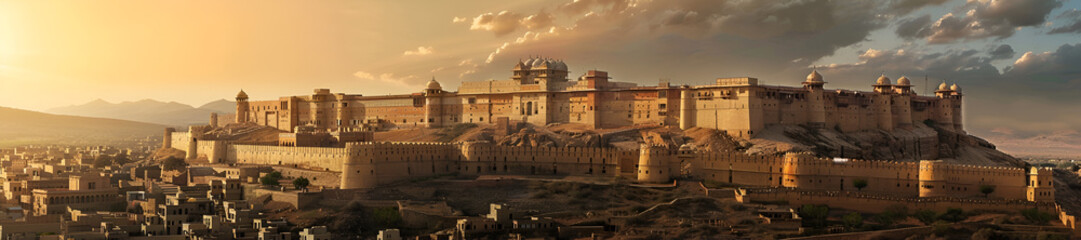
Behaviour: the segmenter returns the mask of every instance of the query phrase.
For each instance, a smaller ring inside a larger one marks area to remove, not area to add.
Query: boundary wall
[[[1032,168],[961,165],[932,160],[912,161],[882,161],[816,158],[810,153],[789,153],[782,155],[750,155],[738,152],[683,150],[673,150],[665,146],[643,145],[639,151],[604,148],[567,147],[561,148],[502,146],[486,143],[374,142],[347,143],[345,147],[311,147],[239,145],[222,140],[198,140],[183,132],[170,135],[173,148],[187,149],[189,158],[207,158],[212,163],[230,163],[278,166],[340,173],[340,187],[344,189],[370,188],[399,181],[451,174],[475,175],[488,174],[532,175],[566,175],[623,177],[647,183],[664,183],[676,178],[695,178],[718,182],[749,186],[781,187],[829,191],[855,191],[902,197],[984,197],[981,188],[995,188],[986,198],[993,199],[1041,201],[1054,201],[1052,171]]]

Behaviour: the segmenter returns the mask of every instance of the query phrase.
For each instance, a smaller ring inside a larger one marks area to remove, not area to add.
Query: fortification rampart
[[[363,142],[347,144],[344,148],[247,145],[232,144],[224,140],[200,140],[189,134],[175,133],[169,137],[173,148],[188,151],[189,158],[205,158],[214,163],[231,163],[279,166],[340,173],[340,188],[369,188],[394,182],[446,174],[480,175],[485,174],[611,176],[620,176],[650,183],[662,183],[681,176],[739,185],[781,187],[829,191],[856,191],[904,197],[941,197],[945,196],[1038,201],[1053,200],[1053,182],[1049,181],[1050,171],[1028,171],[1022,168],[948,164],[941,161],[879,161],[817,158],[809,153],[790,153],[783,155],[749,155],[741,152],[703,151],[687,149],[677,151],[665,146],[642,145],[640,152],[609,148],[586,148],[574,147],[560,148],[501,146],[488,143]]]

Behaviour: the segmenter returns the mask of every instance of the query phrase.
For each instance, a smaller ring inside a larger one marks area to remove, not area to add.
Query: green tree
[[[803,220],[803,224],[805,227],[820,228],[825,227],[827,223],[826,220],[828,216],[829,207],[825,205],[814,205],[809,204],[803,205],[800,209],[800,215]]]
[[[294,186],[297,190],[307,189],[308,185],[309,187],[310,182],[307,178],[303,177],[295,178],[292,182]]]
[[[169,171],[174,170],[181,170],[185,168],[188,164],[182,159],[170,156],[164,160],[162,166],[163,170]]]
[[[858,227],[862,226],[863,220],[863,219],[862,215],[857,212],[853,212],[851,213],[846,215],[842,217],[842,221],[845,226],[850,229],[860,228]]]
[[[979,187],[979,191],[986,196],[985,197],[985,198],[989,196],[989,194],[993,193],[994,192],[996,187],[992,185],[982,185]]]
[[[931,210],[924,209],[924,210],[917,211],[914,215],[915,218],[921,222],[928,225],[932,224],[936,219],[937,221],[937,213]]]
[[[264,175],[265,176],[259,178],[260,183],[264,185],[273,186],[279,186],[279,182],[282,177],[281,173],[277,171],[275,171]]]
[[[945,221],[954,222],[958,222],[962,221],[967,218],[962,209],[958,208],[948,208],[946,212],[939,216],[938,218]]]
[[[1029,209],[1025,209],[1021,211],[1022,216],[1024,216],[1028,220],[1033,223],[1039,225],[1045,225],[1054,217],[1050,214],[1045,212],[1040,211],[1034,207]]]
[[[862,189],[868,186],[868,183],[866,179],[857,179],[853,181],[853,186],[859,190],[860,191],[862,191]]]

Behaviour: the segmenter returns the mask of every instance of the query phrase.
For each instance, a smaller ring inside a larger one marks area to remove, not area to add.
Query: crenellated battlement
[[[909,161],[889,161],[817,157],[811,152],[797,152],[780,155],[756,155],[735,151],[698,150],[687,148],[676,149],[665,145],[642,144],[637,151],[611,148],[502,146],[488,143],[385,142],[351,142],[342,147],[306,147],[233,144],[226,140],[198,139],[189,133],[174,132],[168,136],[171,147],[188,151],[190,157],[206,158],[213,162],[270,165],[334,172],[341,172],[342,188],[369,188],[398,181],[449,173],[469,175],[497,174],[615,176],[636,177],[640,182],[661,183],[670,181],[673,176],[683,175],[703,179],[750,186],[792,187],[797,189],[843,191],[856,188],[855,182],[861,182],[864,192],[906,197],[939,197],[944,196],[981,197],[980,188],[990,186],[996,189],[989,197],[997,199],[1031,199],[1039,201],[1053,198],[1052,181],[1046,179],[1053,174],[1050,169],[953,164],[937,160]],[[691,164],[686,169],[680,164]],[[198,133],[199,128],[189,128]]]

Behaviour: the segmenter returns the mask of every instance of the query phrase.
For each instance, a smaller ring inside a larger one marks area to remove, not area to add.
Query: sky
[[[510,69],[519,59],[540,56],[564,60],[574,76],[592,69],[608,71],[614,80],[651,85],[664,78],[675,84],[706,84],[719,77],[752,76],[766,84],[798,86],[812,68],[822,73],[830,88],[868,90],[880,74],[895,79],[903,75],[913,79],[918,93],[944,82],[961,86],[966,97],[965,113],[968,130],[1031,133],[1081,130],[1081,62],[1081,0],[884,0],[880,1],[774,0],[708,0],[364,1],[202,0],[30,1],[0,0],[0,106],[42,111],[102,99],[112,102],[152,99],[198,105],[220,99],[232,99],[241,88],[254,99],[272,99],[280,96],[310,94],[314,88],[329,88],[334,92],[370,95],[396,94],[420,91],[427,80],[435,78],[447,89],[457,89],[461,82],[510,78]]]

